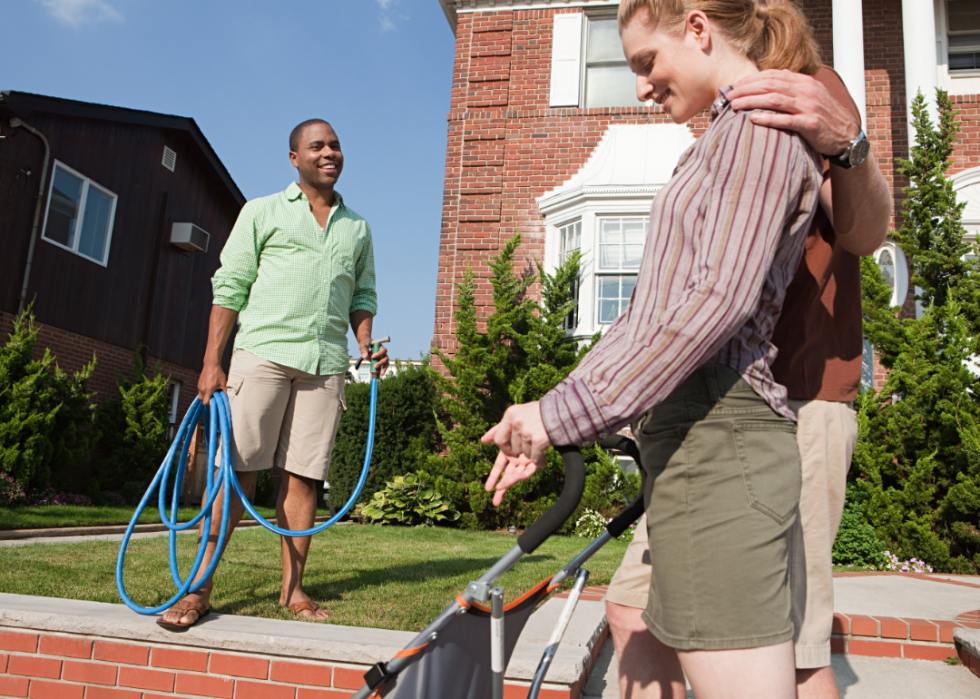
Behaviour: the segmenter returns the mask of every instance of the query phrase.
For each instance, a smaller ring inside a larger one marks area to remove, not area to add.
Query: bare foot
[[[329,619],[329,612],[321,607],[307,595],[301,591],[293,592],[291,599],[286,604],[281,600],[280,605],[286,607],[292,612],[305,618],[318,621]]]
[[[208,593],[197,592],[187,595],[164,613],[158,621],[160,624],[179,627],[189,627],[194,625],[202,616],[206,615],[210,607]]]

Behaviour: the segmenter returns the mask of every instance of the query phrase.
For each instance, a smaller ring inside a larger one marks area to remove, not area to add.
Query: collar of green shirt
[[[296,182],[292,182],[287,188],[285,192],[286,197],[291,203],[301,199],[308,202],[308,198]],[[335,201],[333,208],[344,208],[343,197],[338,191],[334,190]]]

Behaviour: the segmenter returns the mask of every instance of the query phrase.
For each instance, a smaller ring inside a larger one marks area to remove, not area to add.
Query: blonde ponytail
[[[662,25],[669,30],[680,27],[691,11],[701,11],[718,27],[732,46],[753,60],[760,69],[782,69],[813,75],[821,66],[818,48],[810,27],[801,11],[793,3],[770,6],[751,0],[623,0],[619,6],[618,22],[621,32],[638,11],[647,9],[649,23],[654,27]]]

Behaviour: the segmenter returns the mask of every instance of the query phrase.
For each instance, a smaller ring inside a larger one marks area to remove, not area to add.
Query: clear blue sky
[[[428,350],[432,334],[454,38],[437,0],[263,0],[6,0],[3,4],[3,64],[0,88],[193,117],[248,200],[284,189],[296,177],[288,159],[288,133],[295,124],[312,116],[330,120],[341,138],[346,161],[338,188],[349,205],[369,220],[374,234],[379,300],[375,332],[392,335],[391,355],[411,359]]]

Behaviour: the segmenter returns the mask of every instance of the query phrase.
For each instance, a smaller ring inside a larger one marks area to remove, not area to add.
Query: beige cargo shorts
[[[326,480],[341,415],[345,409],[345,374],[313,375],[263,359],[243,350],[236,350],[233,355],[227,382],[233,433],[231,452],[235,470],[241,472],[265,470],[275,466],[294,474],[321,481]]]

